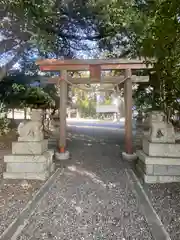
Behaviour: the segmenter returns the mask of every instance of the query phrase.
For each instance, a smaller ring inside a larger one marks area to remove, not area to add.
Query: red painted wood
[[[90,65],[89,70],[90,68],[90,78],[95,79],[100,79],[101,77],[101,66],[99,65]]]
[[[133,138],[132,131],[132,82],[131,78],[132,74],[130,69],[127,69],[125,73],[125,77],[127,78],[124,84],[124,88],[125,106],[125,150],[127,154],[131,154],[133,153],[133,149],[132,136]]]

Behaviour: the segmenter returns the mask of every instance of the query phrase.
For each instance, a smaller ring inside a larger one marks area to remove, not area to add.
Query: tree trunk
[[[77,108],[76,117],[78,119],[80,119],[81,118],[81,114],[79,110]]]
[[[50,116],[53,117],[55,115],[56,109],[55,107],[52,112],[51,114],[50,112]]]
[[[26,121],[27,117],[27,109],[25,107],[24,112],[24,118]]]
[[[12,110],[12,117],[13,121],[15,116],[14,115],[14,107]]]

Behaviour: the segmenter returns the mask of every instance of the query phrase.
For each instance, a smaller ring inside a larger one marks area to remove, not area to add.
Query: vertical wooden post
[[[15,117],[15,112],[13,107],[12,109],[12,117],[13,121]]]
[[[27,117],[27,108],[24,108],[24,118],[26,121]]]
[[[62,154],[63,153],[65,152],[66,144],[66,121],[67,103],[67,81],[66,83],[67,76],[67,72],[68,71],[64,70],[61,72],[60,85],[60,135],[59,146],[59,150]]]
[[[125,69],[125,77],[126,79],[124,85],[124,93],[125,111],[125,150],[127,154],[131,154],[133,153],[132,138],[132,82],[131,78],[132,72],[131,74],[131,69],[127,69],[126,71]]]

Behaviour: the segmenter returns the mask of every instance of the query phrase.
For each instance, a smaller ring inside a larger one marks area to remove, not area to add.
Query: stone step
[[[143,139],[143,144],[142,148],[145,153],[149,156],[156,157],[164,157],[168,158],[169,157],[176,158],[180,157],[180,144],[168,143],[156,143],[150,142],[146,139]]]
[[[50,167],[49,165],[47,169],[46,167],[46,170],[41,172],[37,172],[37,168],[35,172],[5,172],[3,174],[3,178],[6,179],[21,179],[36,180],[40,180],[44,181],[48,178],[49,178],[51,174],[55,169],[55,165],[53,162]]]
[[[51,150],[45,151],[43,154],[39,155],[26,155],[28,154],[15,155],[11,154],[7,155],[4,156],[4,162],[9,163],[29,163],[27,162],[32,163],[46,163],[48,159],[52,159],[52,158],[54,154],[54,150],[52,148]]]
[[[168,157],[164,156],[166,157],[153,156],[149,156],[142,150],[138,150],[136,153],[138,158],[141,159],[142,162],[146,164],[150,164],[165,165],[178,165],[176,166],[180,165],[180,156],[178,157]]]
[[[154,176],[145,174],[141,167],[140,168],[137,164],[136,168],[140,176],[143,180],[144,182],[149,184],[160,183],[165,183],[180,182],[180,176],[162,176],[164,175]]]
[[[33,172],[20,172],[22,173],[16,172],[4,172],[3,174],[3,178],[6,179],[21,179],[36,180],[40,180],[45,181],[48,177],[49,179],[50,174],[49,171],[44,172],[39,173]]]
[[[138,159],[136,166],[136,168],[140,174],[140,175],[144,182],[149,183],[163,183],[176,182],[180,182],[180,158],[157,157],[153,157],[149,156],[141,150],[137,151],[137,155]]]
[[[47,139],[43,139],[45,140],[34,142],[12,142],[12,154],[16,155],[27,154],[37,155],[42,154],[48,149],[48,141]]]

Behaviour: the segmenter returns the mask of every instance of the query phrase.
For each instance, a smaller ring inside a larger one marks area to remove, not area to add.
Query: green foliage
[[[7,110],[5,105],[1,102],[0,107],[0,136],[3,135],[7,134],[10,130],[10,121],[7,117]]]
[[[155,79],[159,82],[160,90],[160,99],[162,107],[164,111],[168,116],[172,115],[177,108],[179,104],[177,101],[180,95],[180,90],[179,86],[180,82],[180,68],[179,64],[180,54],[180,45],[179,41],[180,35],[180,27],[179,16],[180,10],[178,1],[162,0],[157,2],[154,10],[152,20],[149,24],[146,30],[145,35],[143,42],[142,54],[147,57],[155,57],[156,61],[154,68],[156,72],[157,79]]]
[[[138,89],[134,91],[133,97],[134,99],[134,105],[136,106],[136,110],[142,112],[147,112],[151,110],[160,110],[160,106],[159,95],[155,93],[155,92],[154,88],[150,87],[145,88],[144,86],[139,85]]]
[[[21,96],[21,97],[23,100],[24,106],[32,108],[37,108],[45,109],[50,108],[54,106],[54,102],[52,98],[40,87],[27,87],[24,92],[24,96]]]
[[[4,118],[0,118],[0,135],[4,135],[7,134],[10,130],[10,120],[6,117],[2,117]]]
[[[53,84],[47,84],[43,89],[44,92],[51,98],[53,103],[51,107],[52,108],[57,109],[59,108],[60,100],[57,87]]]
[[[48,87],[49,85],[44,88],[37,86],[30,85],[35,82],[37,82],[38,78],[39,77],[33,76],[27,76],[23,74],[17,74],[15,75],[9,76],[3,79],[4,80],[0,82],[0,89],[1,111],[2,115],[0,118],[0,134],[4,134],[8,132],[12,127],[13,129],[15,125],[11,120],[11,122],[7,119],[6,114],[6,113],[9,109],[16,108],[28,108],[47,109],[51,108],[56,109],[56,104],[57,98],[56,100],[55,95],[58,99],[58,107],[59,105],[59,98],[57,95],[57,91],[56,89],[51,87],[51,88]]]
[[[33,0],[35,1],[27,0],[1,0],[0,6],[4,15],[8,14],[8,17],[11,19],[10,24],[3,24],[3,27],[10,28],[15,35],[22,41],[27,41],[31,47],[35,47],[38,48],[39,52],[47,57],[50,54],[56,56],[64,56],[73,57],[75,51],[88,47],[84,39],[94,39],[93,35],[96,30],[94,23],[94,17],[91,10],[92,8],[91,0],[70,0],[66,1],[60,0],[59,1],[53,0]],[[5,29],[4,34],[7,34]]]
[[[110,105],[112,101],[110,97],[109,97],[107,98],[106,98],[104,102],[103,103],[103,104],[108,105]]]
[[[80,110],[81,116],[82,117],[84,118],[89,117],[95,117],[96,115],[96,103],[93,99],[85,98],[86,99],[81,99],[77,102],[78,108],[79,112]]]
[[[104,37],[100,40],[104,47],[110,47],[111,52],[109,55],[112,57],[122,57],[126,56],[151,58],[155,59],[154,70],[155,73],[149,84],[152,89],[148,94],[146,91],[147,86],[143,89],[137,89],[137,93],[134,95],[136,104],[140,107],[141,104],[147,107],[162,109],[169,116],[173,114],[175,110],[179,110],[180,108],[178,99],[180,98],[180,66],[179,62],[180,56],[180,6],[179,1],[171,0],[147,0],[143,1],[139,0],[126,0],[124,1],[119,0],[115,1],[97,1],[99,14],[97,12],[98,18],[98,28]],[[147,104],[143,104],[146,100]]]
[[[55,105],[54,99],[42,88],[40,87],[35,87],[30,85],[30,78],[29,78],[24,75],[24,78],[21,74],[20,76],[16,75],[17,76],[10,76],[6,78],[2,81],[0,83],[0,97],[1,101],[6,107],[7,108],[22,108],[26,107],[35,108],[40,108],[44,109],[54,107]],[[24,79],[23,83],[22,79]]]
[[[144,30],[148,22],[151,9],[151,5],[153,5],[153,1],[140,1],[130,0],[104,1],[98,0],[100,1],[94,1],[96,11],[95,12],[97,20],[97,27],[99,32],[101,36],[100,41],[100,46],[104,48],[109,48],[111,57],[123,57],[128,56],[135,57],[140,55],[141,41],[144,35]]]
[[[4,13],[7,12],[11,21],[11,26],[5,25],[4,35],[12,37],[11,32],[19,39],[24,42],[28,41],[32,46],[36,46],[41,54],[42,52],[47,57],[57,57],[62,55],[72,57],[74,50],[82,49],[86,43],[83,39],[96,40],[102,50],[109,49],[110,51],[105,55],[108,57],[138,57],[153,58],[157,61],[154,65],[155,74],[151,79],[149,85],[137,90],[134,95],[136,104],[140,109],[143,102],[147,103],[146,107],[163,109],[167,115],[171,115],[175,110],[179,111],[180,107],[178,99],[180,98],[180,66],[179,62],[180,56],[180,4],[179,0],[96,0],[73,0],[66,1],[44,0],[27,1],[19,0],[2,0],[1,5]],[[50,105],[54,104],[57,107],[59,103],[57,96],[53,96],[52,89],[43,90],[39,88],[35,89],[24,86],[11,85],[6,95],[1,89],[0,95],[5,97],[6,103],[14,105],[18,103],[24,105],[26,102],[31,105],[36,101],[39,106],[43,106],[42,101],[46,101]],[[84,112],[93,107],[87,104],[89,100],[86,98],[79,102]],[[10,95],[14,96],[14,101],[10,103]],[[147,87],[152,87],[151,92],[146,92]],[[45,91],[48,95],[43,95],[42,91]],[[27,101],[27,94],[28,93],[29,98]],[[48,98],[49,95],[52,101]],[[42,99],[41,101],[38,96]]]

